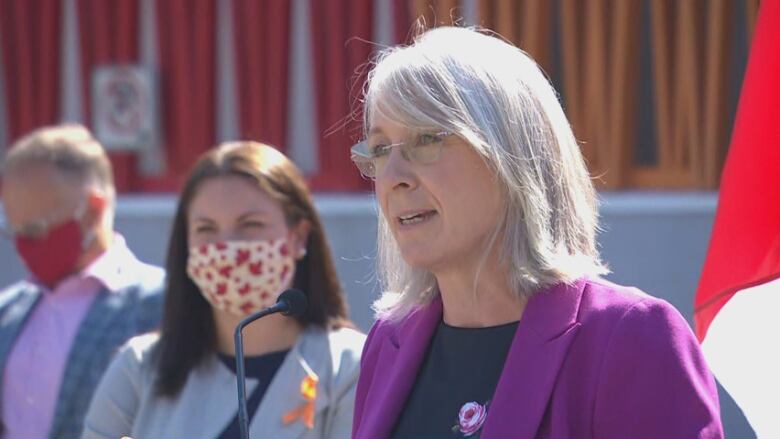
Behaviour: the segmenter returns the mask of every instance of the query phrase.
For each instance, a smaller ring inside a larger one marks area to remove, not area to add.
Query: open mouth
[[[432,217],[438,213],[433,210],[428,211],[422,211],[404,215],[398,217],[398,220],[401,225],[411,225],[420,223]]]

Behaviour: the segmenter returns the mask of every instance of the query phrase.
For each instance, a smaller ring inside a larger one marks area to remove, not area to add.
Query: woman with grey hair
[[[352,148],[352,158],[364,176],[374,180],[379,209],[379,271],[384,293],[376,305],[379,319],[371,330],[362,358],[353,429],[353,439],[411,438],[722,438],[716,386],[687,323],[671,305],[636,289],[615,285],[598,277],[606,271],[598,255],[595,236],[598,225],[596,195],[574,136],[554,91],[534,61],[517,48],[501,40],[470,29],[445,27],[424,32],[412,45],[384,50],[369,75],[364,107],[366,140]]]

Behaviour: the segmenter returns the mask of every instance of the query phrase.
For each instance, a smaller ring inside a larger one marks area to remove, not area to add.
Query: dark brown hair
[[[308,299],[307,312],[297,320],[305,327],[312,325],[326,329],[352,325],[348,320],[345,301],[321,222],[302,174],[292,162],[273,147],[255,142],[243,141],[222,144],[202,156],[188,175],[181,194],[173,222],[166,263],[167,277],[166,294],[160,340],[154,355],[158,376],[156,391],[160,396],[175,396],[180,391],[192,369],[196,367],[216,349],[216,331],[211,307],[186,273],[189,246],[187,233],[188,227],[188,211],[192,200],[203,182],[208,179],[229,176],[242,176],[255,183],[262,190],[281,204],[288,226],[294,226],[302,220],[309,220],[311,227],[304,257],[297,262],[293,287],[305,292]]]

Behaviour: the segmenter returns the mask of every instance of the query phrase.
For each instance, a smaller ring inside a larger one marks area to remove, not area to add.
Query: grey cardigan
[[[193,369],[179,395],[172,399],[158,397],[154,392],[155,372],[150,360],[150,353],[160,337],[155,334],[133,338],[113,362],[102,379],[92,401],[86,417],[83,439],[131,437],[135,439],[182,438],[216,438],[237,414],[236,375],[215,357],[210,358],[205,364]],[[329,332],[308,328],[298,339],[273,379],[249,427],[250,437],[282,439],[345,439],[350,437],[360,357],[365,336],[355,330],[345,329]],[[304,402],[301,392],[301,382],[313,372],[319,380],[315,405],[314,429],[308,429],[300,419],[286,426],[282,421],[283,415]],[[257,386],[257,380],[247,379],[247,395]]]

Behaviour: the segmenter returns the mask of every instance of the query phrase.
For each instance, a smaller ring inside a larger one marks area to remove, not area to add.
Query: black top
[[[481,426],[487,413],[505,361],[519,322],[484,328],[463,328],[453,327],[441,322],[438,327],[428,349],[412,390],[398,419],[392,439],[425,439],[478,438]],[[463,417],[458,416],[463,408]]]
[[[244,357],[245,362],[245,372],[246,378],[252,378],[260,380],[257,386],[247,399],[247,412],[249,417],[248,422],[251,422],[274,376],[284,360],[289,350],[285,350],[252,357]],[[232,439],[240,437],[240,429],[238,417],[238,412],[235,417],[223,432],[218,437],[218,439]],[[235,357],[221,354],[218,354],[219,359],[236,374]]]

